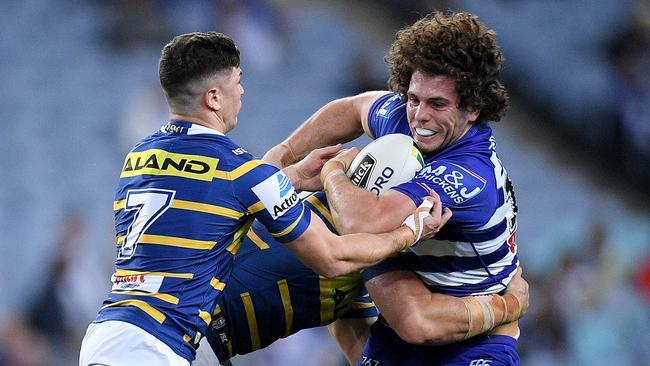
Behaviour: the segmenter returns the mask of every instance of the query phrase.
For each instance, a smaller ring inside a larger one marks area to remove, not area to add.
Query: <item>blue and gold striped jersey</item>
[[[240,251],[236,254],[232,274],[223,295],[218,299],[218,309],[213,325],[206,335],[215,354],[222,360],[238,354],[246,354],[267,346],[279,339],[286,337],[303,329],[326,325],[339,318],[358,318],[375,317],[379,314],[362,284],[360,272],[356,272],[331,279],[320,276],[306,266],[283,245],[273,238],[264,226],[256,221],[244,238]],[[324,193],[317,193],[305,198],[305,204],[326,223],[330,230],[335,232]]]
[[[172,121],[159,131],[139,142],[126,157],[121,173],[114,204],[117,250],[116,271],[112,278],[113,286],[95,321],[117,320],[129,322],[144,329],[168,345],[177,353],[190,361],[194,358],[194,348],[211,323],[217,300],[230,277],[233,260],[250,225],[256,219],[267,228],[273,238],[282,243],[294,240],[309,227],[310,211],[303,206],[287,176],[276,168],[256,159],[219,131],[182,121]]]

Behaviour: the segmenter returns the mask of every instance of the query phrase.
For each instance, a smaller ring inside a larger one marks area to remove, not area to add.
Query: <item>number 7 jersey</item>
[[[211,321],[211,315],[231,273],[233,258],[253,220],[257,219],[266,226],[276,240],[284,243],[294,240],[304,232],[309,224],[310,213],[300,201],[288,177],[276,168],[254,158],[226,136],[215,130],[181,121],[171,121],[167,126],[138,143],[125,159],[114,201],[117,252],[116,271],[112,277],[112,288],[95,321],[117,320],[131,323],[151,333],[189,361],[194,358],[194,350]]]

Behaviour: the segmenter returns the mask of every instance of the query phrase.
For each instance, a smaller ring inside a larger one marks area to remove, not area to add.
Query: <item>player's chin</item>
[[[439,150],[441,143],[437,141],[436,136],[424,137],[415,135],[414,140],[418,148],[423,154],[428,155]]]

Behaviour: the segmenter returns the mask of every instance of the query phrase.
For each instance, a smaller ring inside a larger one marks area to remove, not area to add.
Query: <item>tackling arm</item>
[[[520,318],[528,308],[528,285],[521,275],[520,268],[503,296],[496,295],[457,297],[430,292],[414,272],[406,271],[386,272],[366,282],[366,286],[373,300],[392,329],[406,342],[418,345],[437,345],[457,342],[494,329],[500,325],[512,322]],[[518,336],[518,329],[510,330],[513,336]]]
[[[287,248],[293,252],[303,263],[318,273],[330,278],[349,273],[376,264],[389,256],[414,244],[421,238],[430,238],[444,225],[443,218],[439,215],[431,215],[430,210],[432,206],[440,206],[439,197],[429,197],[405,219],[402,225],[391,231],[379,234],[358,233],[339,236],[331,232],[317,215],[311,213],[311,222],[306,231],[295,240],[287,244]]]
[[[372,91],[349,97],[335,100],[322,107],[310,117],[285,140],[268,151],[262,159],[281,168],[285,167],[302,159],[312,150],[325,146],[348,142],[362,135],[364,131],[370,135],[367,125],[367,115],[374,101],[388,92],[384,91]]]
[[[320,175],[328,200],[330,210],[338,231],[342,233],[367,232],[373,233],[389,231],[399,226],[402,218],[414,209],[415,205],[410,198],[396,190],[389,190],[377,197],[371,192],[355,185],[350,181],[345,172],[358,152],[355,147],[342,153],[325,163]],[[452,215],[452,211],[447,208],[443,209],[438,195],[433,190],[429,190],[429,195],[435,198],[432,213],[441,217],[440,227],[435,228],[436,233]]]

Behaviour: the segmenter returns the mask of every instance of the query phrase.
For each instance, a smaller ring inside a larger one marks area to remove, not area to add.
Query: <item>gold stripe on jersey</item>
[[[176,304],[180,303],[177,297],[167,294],[159,293],[153,293],[141,291],[110,291],[114,294],[124,295],[128,295],[143,296],[154,297],[169,303]]]
[[[258,326],[256,318],[254,306],[249,292],[239,294],[243,303],[247,319],[251,341],[252,351],[260,349],[260,342],[259,335]]]
[[[266,162],[259,160],[250,160],[231,171],[226,171],[218,170],[214,171],[213,177],[215,178],[227,180],[235,180],[245,174],[257,167],[263,164],[266,164]]]
[[[285,229],[280,232],[276,233],[270,233],[272,237],[281,237],[292,231],[296,225],[300,222],[304,214],[305,210],[304,205],[303,205],[301,214],[299,216],[294,222]]]
[[[321,324],[325,325],[331,322],[337,317],[341,316],[349,307],[354,298],[357,296],[361,282],[361,275],[359,271],[354,272],[329,279],[323,276],[319,276],[320,294],[320,306]]]
[[[210,313],[199,309],[199,317],[208,325],[210,325],[211,321],[212,321]]]
[[[258,247],[262,250],[268,249],[270,246],[265,242],[264,242],[252,229],[247,232],[246,236]]]
[[[367,302],[360,302],[354,301],[351,303],[351,307],[354,309],[363,309],[370,308],[375,306],[374,302],[370,302],[366,303]]]
[[[166,317],[163,313],[156,309],[152,306],[145,302],[140,300],[122,300],[124,301],[119,301],[103,306],[102,309],[111,307],[126,306],[133,306],[139,308],[157,321],[161,324],[165,321]]]
[[[221,282],[216,278],[213,277],[210,282],[210,285],[217,290],[222,291],[223,291],[226,285],[225,283]]]
[[[236,219],[243,217],[246,214],[232,209],[220,206],[212,205],[208,204],[189,201],[175,199],[172,203],[171,207],[177,209],[181,209],[195,211],[223,216]]]
[[[260,201],[258,201],[258,202],[248,207],[247,212],[251,214],[253,214],[265,209],[265,208],[264,204]]]
[[[249,217],[244,223],[241,228],[237,230],[237,231],[233,236],[233,240],[231,244],[226,248],[227,251],[234,255],[237,253],[245,236],[245,234],[249,231],[254,219],[253,217]]]
[[[191,249],[206,250],[210,250],[216,245],[216,241],[208,241],[189,239],[184,238],[167,236],[159,235],[143,234],[138,241],[138,244],[150,244],[170,246],[186,248]]]
[[[150,149],[139,152],[130,152],[126,157],[121,173],[120,178],[131,177],[144,174],[175,176],[191,179],[206,181],[212,181],[219,159],[215,158],[198,155],[184,154],[178,154],[159,149]]]
[[[308,202],[327,220],[329,224],[335,227],[333,219],[330,212],[320,200],[314,195],[312,195],[307,198],[307,202]]]
[[[116,211],[120,210],[125,208],[125,199],[121,200],[115,201],[113,203],[113,210]]]
[[[277,282],[281,299],[283,305],[285,317],[285,332],[284,337],[289,336],[292,328],[293,318],[294,312],[292,306],[287,280],[284,279]]]
[[[333,290],[331,287],[331,281],[323,276],[319,276],[320,298],[320,317],[321,325],[329,324],[333,319],[334,305],[334,301],[332,298],[332,294]]]
[[[172,203],[171,208],[178,209],[189,210],[222,216],[237,219],[243,217],[246,213],[241,212],[225,207],[202,203],[175,199]],[[118,211],[125,208],[125,200],[113,201],[113,210]],[[263,206],[260,208],[254,207],[262,202],[259,202],[249,207],[248,212],[254,213],[265,207]],[[257,210],[251,212],[251,208],[255,208]]]
[[[117,269],[114,276],[120,277],[119,276],[142,275],[162,276],[165,277],[176,278],[191,279],[194,277],[194,273],[182,273],[160,272],[136,271],[131,270],[127,270]]]

